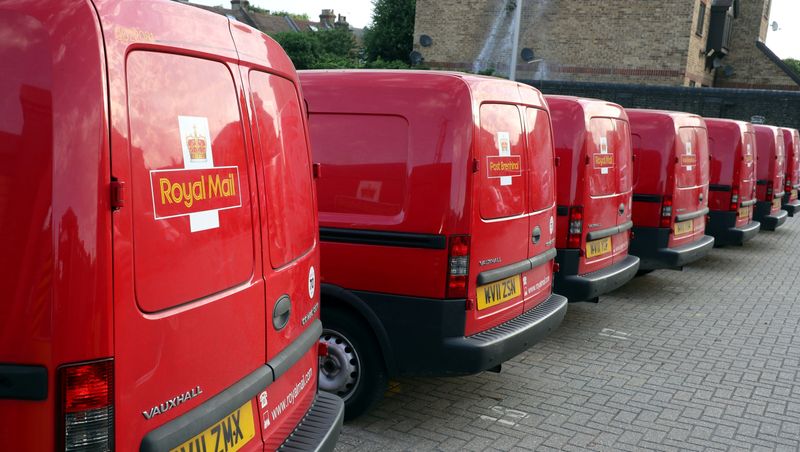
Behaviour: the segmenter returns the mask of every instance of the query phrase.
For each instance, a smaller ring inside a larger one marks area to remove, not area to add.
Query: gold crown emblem
[[[207,158],[207,152],[206,137],[198,134],[196,126],[194,126],[192,135],[187,136],[186,144],[189,151],[191,161],[205,161]]]

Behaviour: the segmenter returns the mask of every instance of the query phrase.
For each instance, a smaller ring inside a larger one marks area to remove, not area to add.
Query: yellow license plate
[[[745,207],[740,207],[738,210],[738,217],[741,218],[748,218],[750,214],[750,209],[751,209],[750,205]]]
[[[611,237],[607,237],[602,239],[591,241],[586,244],[586,258],[591,258],[597,256],[603,255],[607,253],[611,252]]]
[[[780,208],[782,204],[782,199],[780,198],[775,198],[773,201],[773,208]]]
[[[798,193],[797,189],[792,189],[790,195],[790,199],[797,199]]]
[[[693,220],[683,221],[685,222],[674,223],[674,235],[676,236],[685,234],[693,232]]]
[[[520,275],[515,276],[483,286],[477,287],[477,302],[478,310],[486,309],[506,302],[520,295],[521,291],[520,280]]]
[[[254,419],[250,401],[249,401],[201,433],[200,433],[169,452],[205,451],[207,452],[218,451],[234,452],[239,450],[255,436]]]

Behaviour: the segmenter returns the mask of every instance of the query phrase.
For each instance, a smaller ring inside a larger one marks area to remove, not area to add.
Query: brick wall
[[[565,81],[526,81],[547,94],[559,94],[604,99],[618,103],[627,108],[645,108],[692,112],[705,117],[718,117],[749,121],[753,115],[764,116],[767,124],[796,128],[800,129],[800,92],[709,88],[691,88],[667,86],[651,86],[620,84],[571,82]]]
[[[686,75],[684,86],[689,86],[693,81],[696,86],[712,86],[714,82],[714,70],[706,70],[706,50],[711,14],[711,6],[712,0],[695,0],[689,29],[687,30],[689,37],[689,46],[685,71]],[[697,34],[701,5],[705,6],[705,12],[700,34]]]

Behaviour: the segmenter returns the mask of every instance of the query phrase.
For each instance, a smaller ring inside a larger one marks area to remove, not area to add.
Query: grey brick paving
[[[795,384],[800,370],[800,237],[800,219],[790,219],[777,232],[763,232],[742,247],[715,248],[708,257],[680,271],[658,271],[639,278],[601,300],[601,304],[571,304],[562,326],[550,337],[504,365],[502,372],[455,378],[404,378],[392,382],[384,400],[374,411],[345,425],[336,450],[380,451],[423,450],[576,450],[619,451],[800,450],[800,385]]]

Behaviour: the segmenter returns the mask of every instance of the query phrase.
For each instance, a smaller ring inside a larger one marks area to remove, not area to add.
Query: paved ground
[[[346,425],[336,450],[499,450],[522,449],[551,450],[800,450],[800,385],[795,384],[800,368],[800,278],[800,219],[790,219],[778,232],[763,232],[743,247],[716,249],[707,258],[681,271],[658,271],[636,279],[597,304],[571,304],[566,319],[556,334],[504,365],[501,374],[486,373],[462,378],[412,378],[393,381],[384,401],[373,412]]]

